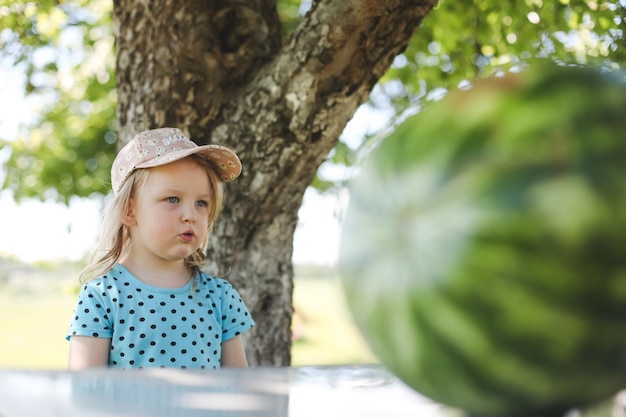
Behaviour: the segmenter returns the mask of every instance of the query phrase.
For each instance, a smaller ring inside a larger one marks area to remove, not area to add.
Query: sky
[[[18,204],[13,200],[9,190],[0,192],[0,253],[12,255],[25,262],[42,261],[79,260],[95,246],[101,208],[98,201],[74,198],[68,206],[54,202],[25,201]],[[299,222],[294,237],[294,263],[312,263],[324,265],[334,265],[337,261],[341,228],[340,215],[347,205],[346,194],[319,194],[316,190],[308,189],[299,213]],[[19,125],[28,121],[36,110],[22,95],[24,75],[10,67],[0,67],[0,138],[11,140],[16,138]],[[385,124],[385,115],[374,114],[365,110],[359,110],[344,132],[344,136],[356,138]],[[0,164],[7,153],[0,151]]]

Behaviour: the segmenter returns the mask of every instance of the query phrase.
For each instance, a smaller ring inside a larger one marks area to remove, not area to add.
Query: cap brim
[[[218,145],[204,145],[198,147],[183,149],[167,153],[135,166],[135,169],[140,168],[149,168],[168,164],[194,154],[198,154],[207,160],[215,169],[222,182],[229,182],[238,178],[242,170],[242,165],[238,157],[233,151],[226,147]]]

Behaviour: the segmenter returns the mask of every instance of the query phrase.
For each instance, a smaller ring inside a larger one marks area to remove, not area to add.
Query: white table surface
[[[379,365],[347,365],[343,366],[312,366],[285,368],[254,368],[242,370],[230,369],[199,371],[169,369],[119,370],[103,369],[78,372],[48,371],[0,370],[0,417],[131,417],[147,416],[170,417],[379,417],[451,417],[459,414],[424,397],[408,387]]]

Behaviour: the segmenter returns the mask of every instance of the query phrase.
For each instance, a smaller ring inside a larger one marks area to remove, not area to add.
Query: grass
[[[65,288],[19,288],[7,286],[0,288],[0,368],[39,369],[66,369],[68,343],[64,337],[71,318],[76,296]],[[339,282],[331,278],[308,278],[295,280],[294,301],[296,313],[294,320],[294,331],[297,337],[294,341],[292,351],[292,366],[352,363],[371,363],[375,360],[352,323],[343,299]]]
[[[377,361],[356,329],[344,300],[340,282],[333,278],[303,278],[295,281],[293,298],[295,311],[292,328],[296,337],[292,349],[292,365],[372,363]]]
[[[45,369],[62,369],[66,367],[68,342],[64,338],[70,320],[74,303],[74,296],[62,293],[46,295],[16,294],[9,291],[2,291],[0,298],[0,332],[3,336],[0,345],[0,367],[8,368]]]

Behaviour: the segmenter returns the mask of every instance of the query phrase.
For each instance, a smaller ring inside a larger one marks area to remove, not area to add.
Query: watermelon
[[[350,198],[341,235],[339,266],[346,299],[359,328],[381,362],[409,386],[430,398],[476,416],[562,416],[567,410],[605,400],[626,386],[626,87],[623,75],[592,68],[534,64],[519,72],[477,81],[471,88],[452,92],[405,121],[370,154],[350,187]]]

